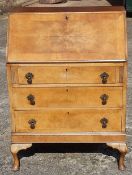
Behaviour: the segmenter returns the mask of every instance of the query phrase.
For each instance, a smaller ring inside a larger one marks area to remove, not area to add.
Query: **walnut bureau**
[[[11,141],[11,151],[14,159],[13,170],[15,171],[19,169],[19,161],[17,153],[21,150],[31,147],[33,143],[104,143],[120,152],[119,165],[119,170],[125,170],[124,159],[127,152],[125,128],[126,126],[126,103],[127,69],[127,48],[125,11],[123,7],[54,7],[33,8],[29,7],[16,9],[11,12],[9,16],[7,53],[7,75],[9,91],[10,105],[12,126]]]

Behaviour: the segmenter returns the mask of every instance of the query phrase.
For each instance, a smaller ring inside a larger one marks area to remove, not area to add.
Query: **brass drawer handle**
[[[107,101],[109,97],[107,94],[104,94],[100,96],[100,97],[102,101],[102,105],[106,105],[107,103]]]
[[[27,98],[30,102],[31,105],[35,105],[35,97],[31,94],[27,96]]]
[[[105,72],[103,72],[100,76],[102,80],[102,83],[105,84],[106,84],[109,76],[109,74]]]
[[[106,128],[107,127],[108,119],[104,117],[104,118],[101,119],[100,122],[102,124],[102,128]]]
[[[28,85],[29,84],[32,84],[32,80],[34,76],[32,73],[28,72],[25,76],[27,80]]]
[[[29,124],[31,129],[35,129],[36,121],[35,119],[31,119],[28,121],[28,125]]]

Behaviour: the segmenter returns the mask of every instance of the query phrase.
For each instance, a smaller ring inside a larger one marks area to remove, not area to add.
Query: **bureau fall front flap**
[[[75,8],[59,8],[59,13],[56,8],[48,8],[48,11],[44,10],[47,8],[42,8],[40,12],[30,11],[30,7],[27,11],[14,12],[10,14],[9,19],[8,52],[7,58],[8,62],[36,62],[71,61],[84,61],[107,60],[125,60],[127,56],[126,51],[126,40],[125,13],[122,8],[118,8],[113,12],[110,7],[104,8],[103,10],[97,7],[93,9],[91,8],[85,8],[80,11],[78,7]]]

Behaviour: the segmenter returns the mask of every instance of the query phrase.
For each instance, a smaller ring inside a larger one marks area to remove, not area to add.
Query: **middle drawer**
[[[12,90],[13,100],[12,100],[14,109],[15,108],[34,108],[53,107],[114,107],[121,108],[122,106],[122,91],[123,91],[122,87],[91,87],[85,86],[77,87],[79,86],[75,87],[27,87],[14,87]]]

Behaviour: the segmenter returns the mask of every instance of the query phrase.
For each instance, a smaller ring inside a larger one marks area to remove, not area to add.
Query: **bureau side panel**
[[[126,128],[126,115],[127,101],[127,88],[128,74],[128,62],[125,62],[124,65],[124,69],[122,70],[123,78],[123,112],[124,114],[122,118],[122,131],[125,132]]]
[[[13,114],[14,116],[14,111],[12,107],[12,99],[13,101],[12,94],[12,76],[11,65],[10,64],[6,64],[6,68],[7,76],[8,89],[9,103],[10,109],[11,123],[11,128],[12,132],[15,131],[15,124],[14,117]]]

